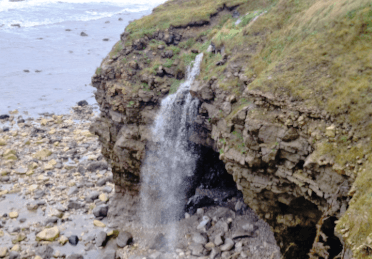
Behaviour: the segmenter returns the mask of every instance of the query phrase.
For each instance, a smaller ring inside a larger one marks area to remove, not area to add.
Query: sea
[[[98,108],[94,98],[94,89],[91,85],[91,78],[105,56],[109,53],[113,46],[120,38],[120,34],[124,32],[126,26],[132,21],[140,18],[151,13],[152,9],[167,0],[32,0],[18,1],[0,0],[0,114],[6,114],[17,109],[22,117],[36,117],[44,113],[65,114],[79,101],[84,100]],[[88,36],[81,36],[82,32]]]

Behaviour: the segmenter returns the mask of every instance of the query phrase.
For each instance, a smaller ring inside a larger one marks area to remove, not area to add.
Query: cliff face
[[[141,177],[140,170],[148,146],[153,142],[150,129],[162,99],[175,91],[186,73],[186,68],[199,52],[205,52],[201,75],[189,92],[200,101],[199,113],[195,121],[198,134],[191,137],[190,141],[214,149],[243,194],[245,203],[272,227],[284,257],[289,258],[314,258],[335,258],[340,252],[345,258],[369,256],[369,226],[360,231],[357,222],[366,224],[370,221],[369,209],[359,217],[359,210],[368,207],[367,195],[369,190],[368,157],[371,147],[369,135],[370,129],[370,114],[371,48],[368,44],[372,33],[372,7],[368,1],[355,1],[351,3],[340,1],[308,1],[304,3],[289,0],[248,2],[242,1],[171,1],[154,10],[153,14],[129,25],[112,51],[97,70],[92,82],[97,91],[96,97],[101,109],[101,116],[90,129],[100,137],[103,155],[111,162],[117,192],[122,193],[127,203],[125,212],[130,219],[136,214]],[[335,226],[339,233],[334,232]]]

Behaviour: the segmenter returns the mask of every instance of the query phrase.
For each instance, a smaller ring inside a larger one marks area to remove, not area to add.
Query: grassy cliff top
[[[250,6],[262,5],[262,3],[268,3],[275,2],[272,0],[249,1],[245,0],[213,0],[215,1],[207,0],[170,0],[154,9],[152,14],[129,24],[125,31],[130,32],[130,34],[127,39],[130,41],[143,37],[144,35],[151,34],[157,30],[165,30],[171,27],[185,27],[192,23],[209,22],[211,18],[211,15],[215,14],[225,6],[228,8],[245,5]]]

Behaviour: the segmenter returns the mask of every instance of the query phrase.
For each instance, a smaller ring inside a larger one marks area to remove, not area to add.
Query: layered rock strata
[[[238,62],[227,65],[224,74],[228,77],[233,77],[240,82],[243,88],[242,95],[238,97],[220,87],[221,79],[214,77],[208,80],[201,80],[192,86],[190,93],[200,100],[199,114],[195,120],[195,126],[199,132],[189,139],[197,144],[210,148],[220,153],[219,157],[243,194],[245,203],[272,227],[278,244],[285,258],[307,258],[310,251],[313,258],[333,258],[342,252],[342,242],[334,234],[334,222],[347,210],[349,199],[348,192],[355,178],[354,174],[334,162],[333,157],[324,152],[324,142],[332,142],[341,129],[326,112],[304,106],[298,101],[244,88],[254,79],[247,78]],[[174,56],[169,47],[178,45],[210,28],[208,24],[203,24],[199,27],[174,28],[149,34],[128,44],[128,32],[123,33],[119,43],[122,47],[120,51],[109,56],[103,62],[99,72],[92,79],[93,86],[97,88],[96,97],[101,109],[101,117],[91,126],[91,131],[98,135],[102,144],[102,153],[111,162],[116,191],[123,194],[127,204],[123,208],[129,219],[134,219],[134,215],[137,210],[141,178],[141,164],[146,154],[146,149],[153,142],[150,129],[159,108],[159,102],[170,92],[175,80],[183,79],[185,72],[177,63],[169,67],[159,66],[151,73],[147,72],[151,63]],[[224,51],[212,46],[208,49],[211,56]],[[181,53],[196,53],[200,50],[185,47]],[[223,54],[223,59],[215,65],[224,65],[229,57]],[[150,44],[155,41],[163,43],[155,48]],[[196,40],[204,44],[207,40],[201,36]],[[346,123],[343,129],[348,130]]]

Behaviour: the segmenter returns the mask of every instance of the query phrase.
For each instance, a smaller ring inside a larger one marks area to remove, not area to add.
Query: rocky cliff
[[[90,128],[100,139],[103,154],[111,163],[117,192],[123,194],[127,204],[125,212],[130,220],[137,210],[141,177],[141,164],[153,139],[150,130],[161,100],[167,95],[175,92],[185,75],[186,69],[198,53],[205,52],[200,76],[189,92],[200,101],[199,113],[194,123],[198,133],[190,137],[190,141],[218,152],[219,157],[243,194],[245,203],[272,227],[284,258],[363,258],[371,253],[370,205],[369,162],[372,105],[371,72],[372,5],[367,1],[308,1],[282,0],[278,1],[172,0],[155,9],[152,14],[130,24],[110,53],[103,61],[92,80],[101,112],[100,118]]]

